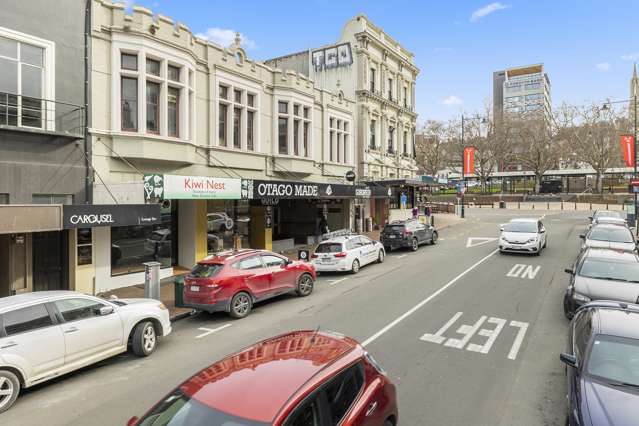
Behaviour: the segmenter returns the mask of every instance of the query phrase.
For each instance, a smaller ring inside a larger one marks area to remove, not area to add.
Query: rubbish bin
[[[501,209],[505,209],[506,207],[506,202],[504,201],[499,201],[499,208]]]
[[[183,298],[184,290],[184,276],[182,275],[175,278],[174,283],[174,291],[175,307],[184,307],[184,296]]]

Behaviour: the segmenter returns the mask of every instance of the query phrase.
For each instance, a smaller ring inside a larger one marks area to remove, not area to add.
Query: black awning
[[[91,205],[63,205],[63,220],[62,225],[64,229],[85,228],[89,228],[105,226],[112,226],[150,225],[160,223],[161,213],[159,204],[141,204]]]

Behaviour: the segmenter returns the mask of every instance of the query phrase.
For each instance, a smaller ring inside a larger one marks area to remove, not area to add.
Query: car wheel
[[[395,426],[393,421],[389,418],[390,419],[386,419],[384,423],[384,426]]]
[[[9,409],[15,402],[20,392],[20,382],[17,376],[12,372],[5,370],[0,370],[0,413],[1,413]]]
[[[383,263],[385,255],[383,250],[379,250],[378,256],[377,259],[377,263]]]
[[[547,246],[547,238],[544,242],[543,248],[545,249]]]
[[[355,259],[352,264],[352,268],[351,271],[353,274],[357,274],[358,273],[360,268],[360,264],[358,260],[356,259]]]
[[[136,325],[133,332],[132,349],[135,355],[143,357],[148,356],[155,351],[157,344],[157,337],[153,323],[149,321],[145,321]]]
[[[387,252],[391,252],[392,250],[393,249],[389,246],[384,246],[384,250]]]
[[[435,231],[433,231],[431,242],[432,245],[435,245],[437,243],[438,237],[438,233]]]
[[[240,292],[235,294],[231,300],[230,309],[229,313],[232,318],[239,319],[246,317],[250,312],[252,307],[252,303],[250,295],[244,292]]]
[[[571,311],[569,304],[565,299],[564,301],[564,307],[563,305],[564,310],[564,314],[567,319],[571,321],[574,316],[574,312]]]
[[[299,277],[297,284],[296,290],[296,294],[301,297],[305,297],[311,294],[313,290],[313,285],[314,285],[312,277],[308,274],[305,273]]]
[[[411,244],[411,250],[413,251],[417,251],[419,247],[418,239],[417,238],[413,238]]]

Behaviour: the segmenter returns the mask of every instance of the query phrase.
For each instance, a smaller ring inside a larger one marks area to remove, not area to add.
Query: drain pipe
[[[91,162],[92,154],[90,137],[88,129],[91,121],[90,108],[90,43],[91,21],[91,4],[92,0],[85,0],[84,36],[84,124],[83,128],[84,134],[85,174],[85,204],[93,204],[93,197],[91,173],[92,167]]]

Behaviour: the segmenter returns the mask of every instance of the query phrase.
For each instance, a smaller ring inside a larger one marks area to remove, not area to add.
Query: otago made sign
[[[163,199],[167,200],[176,199],[240,199],[241,195],[241,179],[194,176],[165,175],[157,174],[148,174],[144,176],[144,193],[146,200],[154,200]]]

